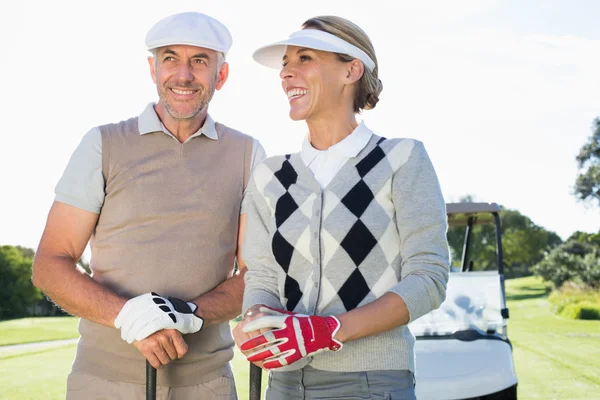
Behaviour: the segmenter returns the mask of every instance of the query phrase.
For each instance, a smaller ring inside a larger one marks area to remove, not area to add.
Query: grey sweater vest
[[[200,135],[183,145],[162,132],[139,135],[137,117],[116,124],[101,126],[103,152],[102,169],[105,181],[105,199],[91,243],[93,279],[119,295],[129,298],[151,291],[164,295],[191,300],[213,289],[227,278],[232,271],[237,247],[238,225],[241,203],[250,168],[253,138],[217,123],[218,141]],[[81,319],[79,329],[81,336],[73,369],[111,380],[143,384],[145,377],[145,360],[135,347],[121,340],[119,330]],[[189,348],[185,356],[162,369],[158,375],[158,384],[166,386],[191,386],[216,377],[233,356],[233,343],[229,323],[207,326],[198,333],[184,336]]]

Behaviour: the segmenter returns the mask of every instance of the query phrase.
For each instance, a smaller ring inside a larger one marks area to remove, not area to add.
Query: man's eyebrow
[[[198,53],[192,56],[191,58],[204,58],[210,60],[210,56],[206,53],[202,52],[203,53]],[[173,55],[177,56],[178,55],[176,51],[168,48],[162,52],[163,56],[165,54]]]
[[[165,49],[162,53],[164,54],[177,55],[177,54],[174,50],[170,49]]]

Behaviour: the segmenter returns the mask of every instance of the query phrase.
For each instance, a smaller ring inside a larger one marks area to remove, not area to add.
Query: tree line
[[[2,245],[0,249],[0,320],[30,316],[58,316],[67,314],[46,297],[40,290],[33,285],[31,278],[33,261],[35,254],[34,249],[18,246]],[[89,265],[81,258],[77,266],[89,272]]]

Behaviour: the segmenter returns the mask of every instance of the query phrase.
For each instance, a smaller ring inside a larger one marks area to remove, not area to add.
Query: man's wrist
[[[116,307],[116,315],[115,313],[112,317],[112,321],[111,322],[113,327],[116,327],[115,322],[117,318],[123,309],[128,300],[128,299],[123,298],[119,297],[119,300],[118,307]]]
[[[189,302],[195,305],[196,307],[193,313],[195,316],[200,318],[204,320],[204,316],[203,318],[201,310],[197,303],[193,302]]]

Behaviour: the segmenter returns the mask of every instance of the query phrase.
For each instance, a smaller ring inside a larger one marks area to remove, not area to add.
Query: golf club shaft
[[[146,360],[146,400],[156,400],[156,384],[157,370]]]
[[[262,373],[262,369],[250,362],[250,377],[249,400],[261,400],[261,391]]]

